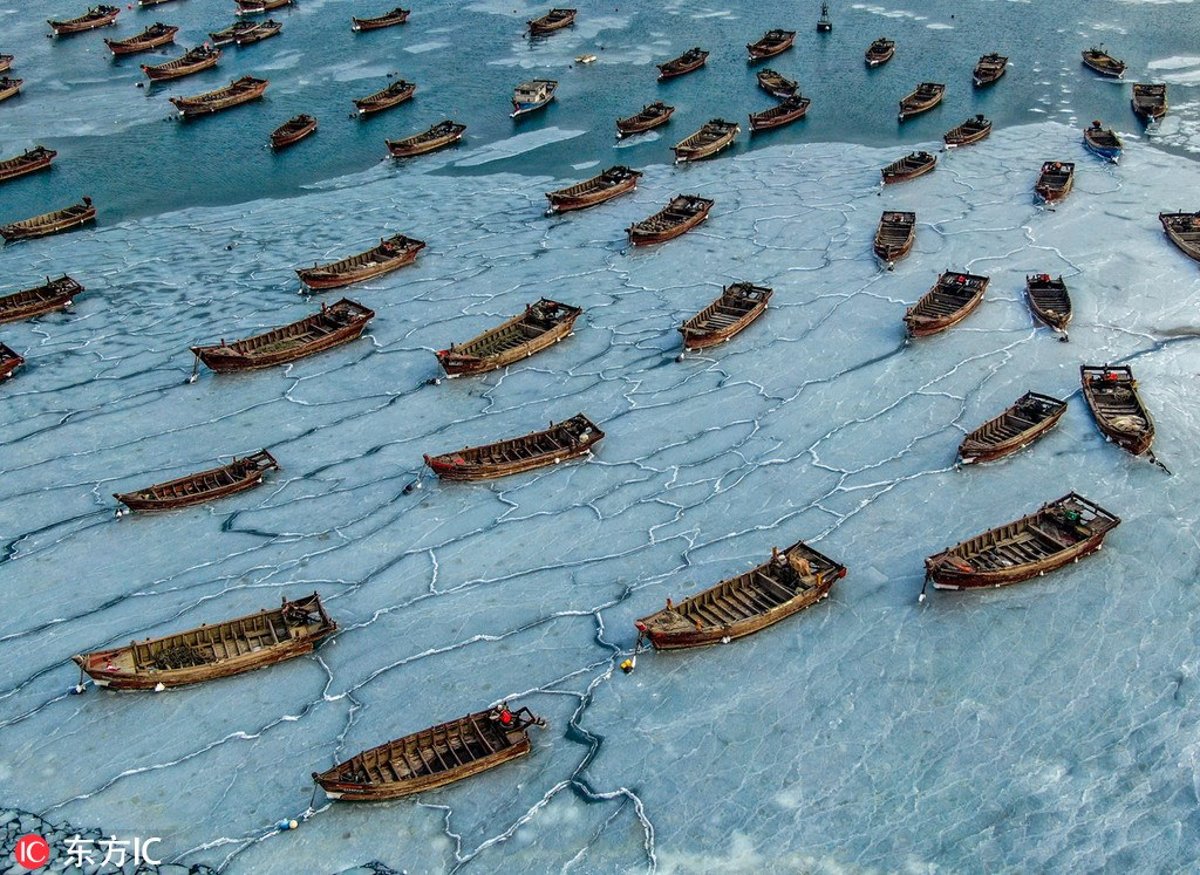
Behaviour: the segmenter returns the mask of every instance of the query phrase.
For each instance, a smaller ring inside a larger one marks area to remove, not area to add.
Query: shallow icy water
[[[0,337],[30,360],[3,392],[0,569],[10,608],[0,620],[3,803],[82,827],[162,837],[172,860],[256,873],[335,872],[376,860],[413,873],[500,866],[528,871],[718,870],[1182,870],[1196,857],[1200,748],[1196,746],[1195,417],[1186,387],[1196,374],[1197,268],[1164,240],[1154,214],[1200,184],[1198,165],[1144,146],[1131,131],[1119,169],[1085,154],[1076,128],[1047,123],[1002,131],[980,145],[943,156],[933,175],[877,193],[878,169],[900,151],[828,144],[778,146],[685,169],[649,166],[638,192],[586,213],[546,219],[542,192],[569,180],[511,175],[362,177],[296,199],[189,210],[10,247],[3,253],[7,289],[69,267],[87,289],[71,313],[5,326]],[[69,655],[255,610],[317,589],[343,630],[319,655],[219,683],[155,695],[67,694],[76,677]],[[296,832],[270,836],[273,823],[309,807],[310,774],[362,748],[507,698],[548,718],[528,759],[414,800],[364,807],[325,804]],[[633,619],[742,569],[801,537],[850,567],[829,601],[752,638],[699,652],[641,656],[632,676],[616,669],[633,644]],[[429,241],[416,266],[345,291],[378,312],[366,339],[286,368],[186,383],[190,343],[242,336],[311,312],[291,269],[360,249],[388,229]],[[1050,578],[1006,590],[917,599],[924,556],[1075,488],[1124,518],[1101,553]],[[424,472],[420,455],[530,430],[583,410],[608,432],[591,460],[486,484],[440,484]],[[434,350],[472,335],[544,295],[587,308],[570,340],[502,374],[435,384]],[[166,479],[266,445],[284,467],[257,490],[195,510],[114,520],[111,493]],[[1105,443],[1078,397],[1079,363],[1131,362],[1158,426],[1156,449],[1174,477]],[[1042,442],[1001,464],[956,472],[952,461],[962,435],[1031,388],[1071,399],[1064,422]],[[771,310],[729,345],[678,362],[678,324],[738,278],[775,287]],[[901,315],[948,266],[991,276],[984,306],[948,334],[904,345]],[[698,230],[657,248],[628,251],[622,229],[682,190],[715,198],[711,219]],[[1076,303],[1068,345],[1031,321],[1021,289],[1030,272],[1063,273]],[[882,208],[915,208],[920,226],[915,251],[890,274],[873,264],[869,242]],[[1056,212],[1036,209],[1030,192],[1039,162],[1050,157],[1078,162],[1076,190]]]

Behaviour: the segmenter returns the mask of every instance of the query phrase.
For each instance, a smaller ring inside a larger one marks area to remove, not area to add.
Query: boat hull
[[[210,115],[240,106],[255,100],[261,99],[267,87],[268,83],[264,81],[259,84],[238,93],[213,101],[199,101],[195,98],[170,98],[171,102],[175,105],[181,117],[186,120]]]
[[[282,619],[279,610],[251,615],[181,633],[181,637],[202,633],[207,629],[216,629],[224,656],[216,661],[179,668],[124,670],[116,663],[131,664],[129,647],[77,655],[71,658],[97,686],[122,691],[145,691],[184,686],[232,676],[263,668],[313,652],[319,644],[337,631],[337,624],[329,618],[316,597],[284,605]],[[317,611],[317,617],[295,626],[285,619],[290,605],[301,605],[310,612]],[[217,642],[196,640],[191,646],[210,646],[215,655]],[[266,629],[281,627],[287,638],[275,631],[267,642]],[[145,647],[152,643],[148,640],[133,646]],[[229,645],[237,652],[229,656]]]
[[[547,454],[502,464],[456,464],[441,457],[424,456],[425,462],[441,480],[475,481],[499,478],[558,464],[562,462],[588,455],[597,440],[591,440],[572,447],[565,448],[552,454]]]
[[[779,112],[773,109],[758,113],[751,113],[748,118],[751,133],[770,130],[790,124],[805,117],[811,102],[806,98],[803,102],[792,109],[784,112]]]
[[[163,65],[154,66],[148,65],[142,65],[142,71],[152,82],[169,81],[192,75],[215,66],[219,60],[220,52],[216,52],[215,54],[193,63],[172,68],[164,69]]]
[[[465,125],[463,129],[435,138],[427,139],[412,143],[404,141],[387,141],[387,146],[392,157],[397,159],[413,157],[437,151],[459,143],[465,131]]]
[[[367,326],[367,321],[360,324],[354,324],[332,332],[317,342],[299,347],[292,348],[273,355],[252,357],[239,354],[227,354],[214,349],[193,348],[194,354],[210,369],[218,373],[227,373],[268,368],[295,361],[356,340],[363,334]]]
[[[352,18],[352,31],[357,32],[364,32],[382,29],[403,24],[407,22],[409,12],[406,11],[402,16],[383,17],[372,19],[366,19]]]
[[[330,799],[347,802],[366,802],[396,799],[438,788],[481,773],[528,754],[531,749],[531,740],[526,739],[500,751],[474,761],[463,767],[407,781],[383,785],[363,785],[318,778],[317,782]]]
[[[50,20],[48,23],[56,37],[77,34],[100,28],[114,25],[120,9],[114,9],[109,14],[86,21],[58,21]]]
[[[636,189],[638,176],[633,176],[612,186],[586,194],[573,196],[552,192],[546,195],[550,203],[549,212],[554,213],[564,213],[593,207]]]
[[[1059,423],[1067,409],[1067,404],[1057,399],[1035,393],[1028,393],[1047,405],[1053,405],[1057,408],[1042,419],[1009,438],[997,441],[989,440],[983,435],[978,438],[972,437],[1000,424],[1010,415],[1011,408],[967,436],[960,446],[958,454],[962,464],[988,463],[1004,458],[1015,453],[1043,437]]]
[[[650,118],[643,119],[635,116],[624,119],[618,119],[617,124],[618,138],[623,138],[632,135],[649,131],[668,122],[675,111],[674,107],[669,107],[661,113]]]
[[[798,599],[750,619],[718,628],[692,631],[668,632],[647,629],[645,634],[656,650],[680,650],[714,645],[742,638],[760,631],[819,603],[829,596],[834,580],[830,579],[821,585],[811,597]]]
[[[940,568],[931,572],[931,579],[935,589],[946,591],[959,591],[971,589],[994,588],[1019,583],[1063,567],[1089,555],[1100,549],[1107,533],[1087,539],[1070,550],[1065,550],[1042,562],[1025,566],[1017,566],[1003,571],[966,573],[952,569]]]
[[[0,379],[7,379],[11,377],[13,373],[19,367],[25,364],[25,359],[0,342],[0,375]]]
[[[695,147],[690,147],[680,144],[673,148],[676,163],[684,163],[708,159],[714,157],[733,144],[740,127],[735,128],[715,141]]]
[[[936,159],[926,163],[901,169],[884,168],[881,172],[882,183],[886,185],[911,180],[927,174],[936,168]]]
[[[630,242],[635,246],[656,244],[674,239],[696,227],[708,218],[708,211],[691,218],[685,222],[662,231],[654,232],[643,232],[632,228],[629,230]]]
[[[134,43],[124,43],[108,40],[104,41],[114,56],[120,57],[149,51],[162,46],[174,43],[177,30],[175,27],[171,32]]]
[[[680,650],[727,642],[751,635],[811,607],[828,597],[834,583],[845,576],[847,568],[799,542],[781,552],[774,550],[771,560],[745,573],[723,580],[674,606],[669,599],[665,609],[634,621],[640,638],[646,637],[657,650]],[[794,569],[793,562],[802,563],[805,570],[799,575]]]
[[[21,161],[17,159],[10,167],[0,167],[0,182],[11,180],[36,172],[50,168],[57,152],[50,150],[35,159],[28,161]]]
[[[378,262],[353,271],[337,274],[315,275],[305,269],[296,271],[303,284],[313,290],[323,291],[340,288],[386,274],[414,263],[419,252],[415,250],[401,257],[384,262]]]
[[[90,206],[87,210],[51,223],[30,228],[20,227],[13,225],[0,227],[0,237],[9,242],[28,239],[33,239],[73,230],[94,221],[96,217],[96,209]]]
[[[929,111],[939,105],[942,101],[942,94],[934,98],[917,102],[913,102],[906,104],[902,102],[900,108],[898,115],[899,121],[905,121],[911,118]]]
[[[550,104],[554,99],[553,95],[544,100],[532,102],[512,102],[513,110],[509,117],[515,118],[543,109]]]
[[[318,124],[315,118],[303,126],[291,131],[282,131],[278,129],[271,135],[270,144],[273,149],[279,150],[295,144],[317,131]]]
[[[1100,367],[1083,365],[1080,370],[1084,398],[1100,431],[1109,439],[1134,456],[1141,456],[1149,451],[1154,441],[1155,429],[1152,417],[1137,392],[1137,385],[1129,368],[1124,366]],[[1117,374],[1121,379],[1110,382],[1102,379],[1106,372]],[[1123,390],[1119,398],[1111,393],[1115,389]],[[1103,388],[1094,388],[1094,383]]]
[[[459,353],[449,350],[441,350],[436,353],[439,363],[449,378],[474,375],[490,372],[510,365],[551,347],[572,334],[574,324],[582,311],[578,310],[574,314],[545,332],[518,347],[496,355],[480,356]]]
[[[115,498],[131,510],[143,512],[157,512],[189,507],[215,500],[246,491],[260,484],[264,477],[266,470],[279,468],[276,463],[267,468],[252,468],[232,482],[219,487],[191,494],[164,498],[150,497],[137,493],[113,494]],[[220,474],[225,469],[213,469],[183,479],[200,481],[206,474]],[[154,486],[144,492],[150,492]]]
[[[1081,59],[1083,64],[1095,72],[1107,78],[1120,79],[1124,77],[1125,71],[1124,65],[1117,67],[1110,66],[1091,60],[1085,56]]]
[[[927,558],[925,562],[927,580],[932,581],[936,589],[953,590],[992,588],[1018,583],[1061,568],[1099,550],[1108,534],[1120,523],[1120,519],[1074,492],[1017,521],[1000,526]]]
[[[53,312],[65,310],[72,305],[74,296],[78,292],[65,293],[33,302],[24,307],[0,310],[0,324],[23,320]]]
[[[1091,152],[1101,158],[1114,164],[1119,163],[1122,152],[1122,147],[1120,144],[1100,142],[1093,138],[1090,130],[1085,130],[1083,139],[1085,147]]]
[[[1192,214],[1182,214],[1160,213],[1159,220],[1168,239],[1187,256],[1193,260],[1200,261],[1200,212]],[[1175,225],[1186,222],[1192,235],[1191,239],[1185,237]]]

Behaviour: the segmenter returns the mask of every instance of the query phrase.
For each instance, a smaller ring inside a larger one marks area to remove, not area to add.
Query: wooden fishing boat
[[[242,21],[238,21],[226,28],[218,31],[209,33],[210,39],[215,46],[219,46],[234,43],[238,35],[244,33],[251,31],[258,25],[254,22]]]
[[[261,98],[270,81],[249,76],[243,76],[222,88],[190,97],[173,97],[168,99],[178,109],[181,116],[185,119],[211,114],[238,106],[253,100]]]
[[[450,348],[437,351],[436,355],[441,366],[449,377],[479,374],[505,367],[550,347],[571,335],[574,323],[582,312],[580,308],[543,298],[525,308],[524,312],[460,345],[451,344]]]
[[[940,83],[923,82],[912,92],[907,95],[900,101],[898,120],[902,122],[917,115],[929,111],[942,102],[945,91],[945,85]]]
[[[179,28],[175,26],[155,23],[139,34],[124,40],[115,40],[105,39],[104,41],[114,56],[128,55],[148,51],[161,46],[173,43]]]
[[[1134,112],[1143,122],[1148,123],[1160,120],[1165,116],[1168,108],[1166,84],[1134,83],[1132,91],[1131,105]]]
[[[1103,76],[1114,78],[1123,78],[1127,65],[1122,61],[1112,56],[1105,51],[1103,46],[1091,48],[1082,52],[1082,63]]]
[[[221,49],[201,45],[188,50],[183,56],[158,65],[142,65],[141,69],[146,76],[153,81],[164,81],[182,78],[215,66],[221,55]]]
[[[21,155],[8,159],[0,160],[0,182],[13,179],[48,168],[58,153],[54,150],[39,145],[30,150],[25,150]]]
[[[426,243],[399,233],[389,238],[380,240],[380,244],[369,250],[331,263],[295,270],[299,278],[310,289],[323,290],[338,288],[385,274],[413,263]]]
[[[1120,519],[1084,497],[1072,492],[1020,519],[983,533],[925,559],[927,583],[931,579],[936,589],[955,590],[1002,586],[1023,581],[1057,569],[1099,550],[1108,533],[1120,523]]]
[[[934,286],[911,307],[906,312],[904,319],[908,337],[923,337],[939,333],[960,322],[981,303],[989,281],[988,277],[948,271],[940,275]]]
[[[560,213],[592,207],[635,189],[638,179],[644,174],[624,166],[618,165],[607,169],[595,177],[571,186],[545,194],[549,202],[548,213]]]
[[[1138,385],[1129,366],[1107,365],[1083,365],[1080,369],[1083,395],[1101,432],[1124,449],[1134,455],[1142,455],[1150,450],[1155,434],[1154,423],[1138,392]]]
[[[973,118],[968,120],[952,129],[943,136],[947,149],[954,148],[975,143],[989,136],[992,130],[992,122],[980,113]]]
[[[827,33],[832,31],[833,27],[833,23],[829,15],[828,4],[822,1],[821,8],[821,13],[816,26],[817,33]]]
[[[120,7],[107,5],[98,5],[89,8],[85,14],[76,18],[65,20],[47,20],[55,36],[69,35],[115,24],[120,11]]]
[[[755,568],[727,579],[676,604],[669,599],[664,609],[634,621],[638,632],[638,647],[645,638],[658,650],[684,649],[731,641],[757,632],[814,605],[828,596],[834,583],[845,576],[847,568],[800,541],[783,550],[773,549],[771,558]]]
[[[725,287],[719,297],[697,314],[686,321],[679,329],[683,337],[683,345],[686,350],[696,350],[708,348],[728,341],[751,324],[764,312],[773,293],[771,288],[757,286],[747,282],[740,282]]]
[[[798,92],[798,82],[787,78],[770,68],[765,68],[756,74],[758,86],[772,96],[781,99],[792,96]]]
[[[1049,274],[1039,274],[1026,276],[1026,294],[1031,310],[1038,319],[1062,335],[1062,339],[1066,340],[1066,330],[1073,314],[1071,301],[1066,284],[1061,276],[1056,279],[1051,278]]]
[[[1069,193],[1073,185],[1074,164],[1070,162],[1048,161],[1043,164],[1037,181],[1035,185],[1035,194],[1042,201],[1048,204],[1057,202],[1065,198]]]
[[[0,323],[4,323],[21,320],[68,308],[73,302],[74,297],[86,290],[75,280],[64,274],[61,278],[51,280],[47,277],[44,285],[20,291],[0,297]]]
[[[173,2],[173,0],[137,0],[137,5],[141,8],[146,8],[163,4],[169,2]]]
[[[461,450],[436,456],[424,455],[424,461],[440,478],[455,480],[481,480],[505,476],[560,463],[565,460],[589,454],[593,446],[604,437],[604,432],[581,413],[546,429],[523,436],[476,447],[465,447]]]
[[[983,87],[993,84],[1006,74],[1008,62],[1008,57],[994,52],[981,56],[973,71],[973,83],[975,87]]]
[[[1123,149],[1123,144],[1119,136],[1111,129],[1104,129],[1100,120],[1094,120],[1091,125],[1083,131],[1084,144],[1088,150],[1114,164],[1118,163]]]
[[[0,102],[19,94],[24,80],[19,78],[12,78],[5,76],[0,77]]]
[[[236,14],[241,15],[261,14],[283,8],[293,4],[295,0],[235,0],[237,7]]]
[[[14,371],[25,363],[25,359],[5,344],[0,343],[0,380],[10,378]]]
[[[872,42],[865,53],[865,63],[871,68],[880,66],[891,60],[895,52],[895,42],[887,38],[878,38]]]
[[[371,310],[347,299],[342,299],[332,305],[322,305],[321,311],[296,322],[228,345],[223,339],[219,344],[191,347],[197,359],[214,371],[220,373],[264,368],[290,362],[352,341],[359,338],[375,314]]]
[[[545,727],[545,722],[524,707],[514,712],[505,704],[420,731],[362,752],[322,773],[312,773],[312,777],[330,799],[346,801],[374,801],[394,799],[437,788],[480,773],[528,754],[531,748],[528,730],[531,726]]]
[[[659,71],[658,80],[661,81],[690,73],[705,65],[709,52],[697,47],[693,47],[677,57],[661,64],[657,64]]]
[[[279,470],[278,461],[264,448],[246,457],[233,459],[229,464],[158,484],[130,493],[113,493],[114,497],[131,511],[160,511],[186,507],[210,501],[247,490],[261,483],[266,470]]]
[[[749,123],[751,132],[762,131],[786,125],[805,117],[811,102],[810,98],[795,94],[783,100],[775,106],[761,112],[749,114]]]
[[[916,214],[911,212],[884,211],[878,224],[873,246],[874,254],[890,268],[895,262],[909,253],[915,240]]]
[[[459,143],[467,126],[447,119],[432,126],[426,131],[404,139],[394,141],[390,140],[385,141],[392,158],[407,158],[432,152]]]
[[[673,147],[676,163],[700,160],[712,157],[732,144],[740,128],[738,124],[720,119],[712,119],[703,125],[701,129],[682,140]]]
[[[1027,392],[1001,414],[985,423],[965,436],[957,452],[962,464],[969,464],[994,461],[1017,452],[1048,433],[1061,419],[1067,408],[1067,402],[1037,392]]]
[[[1158,217],[1167,236],[1175,245],[1189,257],[1200,262],[1200,211],[1191,213],[1178,212],[1174,213],[1160,213]]]
[[[300,114],[289,120],[274,130],[270,136],[270,144],[273,149],[282,149],[294,144],[315,132],[318,126],[316,118],[307,114]]]
[[[909,180],[925,174],[936,168],[937,157],[930,152],[920,151],[911,153],[891,163],[881,170],[882,183],[889,184]]]
[[[36,238],[63,232],[79,227],[95,220],[96,212],[90,197],[85,196],[79,204],[0,227],[0,235],[7,241]]]
[[[98,686],[118,690],[157,690],[207,681],[251,671],[307,654],[337,630],[337,624],[329,617],[318,595],[290,601],[284,597],[280,608],[248,615],[166,636],[135,641],[124,647],[81,654],[71,658]]]
[[[575,21],[577,10],[566,8],[554,8],[544,15],[527,23],[530,36],[542,36],[573,25]]]
[[[618,139],[634,134],[645,132],[666,123],[674,112],[676,108],[659,101],[644,106],[642,110],[632,116],[618,119],[616,123]]]
[[[752,62],[776,56],[793,47],[796,32],[779,29],[768,30],[756,43],[746,45],[750,61]]]
[[[11,69],[12,62],[14,61],[14,56],[10,54],[0,54],[0,73],[4,73]]]
[[[237,33],[234,37],[234,43],[240,47],[250,45],[278,35],[282,29],[282,24],[272,19],[255,24],[252,28]]]
[[[515,88],[512,100],[513,111],[509,116],[515,118],[540,109],[548,105],[554,98],[558,82],[554,80],[542,80],[538,79],[522,83]]]
[[[664,209],[645,219],[630,226],[626,229],[632,245],[644,245],[663,242],[679,236],[706,220],[715,201],[693,195],[676,195]]]
[[[369,18],[360,18],[352,17],[352,31],[367,31],[381,29],[406,23],[411,11],[397,6],[396,8],[380,16]]]
[[[380,90],[364,98],[354,100],[353,102],[360,116],[376,113],[396,106],[412,98],[417,86],[405,80],[399,79]]]

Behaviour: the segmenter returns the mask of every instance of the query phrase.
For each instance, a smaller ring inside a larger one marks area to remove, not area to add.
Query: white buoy
[[[166,687],[164,683],[160,682],[153,688],[156,693],[165,691]]]

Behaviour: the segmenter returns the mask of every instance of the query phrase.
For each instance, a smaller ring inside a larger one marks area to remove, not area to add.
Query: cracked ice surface
[[[1196,672],[1194,408],[1197,268],[1164,240],[1154,215],[1200,184],[1199,166],[1132,141],[1120,168],[1084,154],[1077,130],[1051,122],[998,132],[982,144],[943,156],[933,175],[878,193],[878,169],[901,151],[832,144],[769,148],[684,169],[650,166],[637,193],[583,214],[544,219],[542,192],[568,181],[514,176],[363,178],[300,198],[187,211],[8,248],[4,256],[9,287],[67,268],[88,287],[72,313],[5,327],[3,338],[30,362],[3,390],[0,569],[10,609],[0,616],[2,801],[58,821],[162,836],[174,860],[260,874],[348,870],[374,860],[413,872],[507,866],[540,871],[806,869],[811,871],[1183,869],[1199,854]],[[344,630],[317,655],[223,682],[156,695],[69,694],[72,654],[251,611],[316,589]],[[370,807],[326,804],[297,832],[274,836],[270,825],[309,806],[312,772],[371,745],[510,697],[549,719],[527,759],[417,799]],[[630,677],[615,668],[633,644],[632,619],[746,567],[801,537],[851,568],[827,603],[730,647],[643,657]],[[283,369],[185,383],[191,343],[242,336],[310,313],[291,269],[361,249],[387,229],[429,241],[416,266],[346,291],[378,312],[366,339]],[[1103,552],[1048,579],[1006,590],[916,599],[924,556],[1072,489],[1079,490],[1124,518]],[[608,431],[592,460],[481,485],[440,484],[422,472],[421,454],[520,433],[582,410]],[[466,338],[544,295],[586,307],[572,339],[506,372],[437,384],[433,350]],[[284,466],[259,489],[203,508],[114,521],[111,494],[179,475],[267,445]],[[1173,478],[1103,442],[1078,397],[1079,363],[1132,362],[1159,429],[1157,448]],[[1041,443],[1004,463],[956,472],[952,463],[961,436],[1031,388],[1072,399],[1065,421]],[[733,343],[677,363],[678,324],[739,278],[775,287],[771,310]],[[950,333],[904,346],[900,316],[947,266],[991,276],[986,303]],[[629,252],[621,229],[683,190],[717,200],[708,223],[665,246]],[[1021,290],[1029,272],[1064,274],[1077,311],[1068,345],[1032,323]],[[869,255],[875,223],[886,207],[918,212],[915,252],[886,274]],[[1035,169],[1049,157],[1077,161],[1076,191],[1053,213],[1032,206]]]

